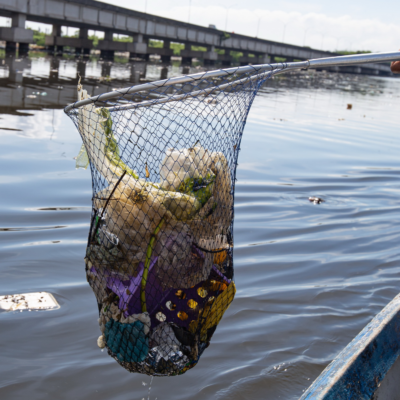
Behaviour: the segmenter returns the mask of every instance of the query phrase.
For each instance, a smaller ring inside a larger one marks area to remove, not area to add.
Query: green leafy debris
[[[105,108],[101,108],[96,111],[104,118],[101,123],[106,137],[105,152],[106,156],[112,164],[122,170],[126,170],[128,174],[132,176],[136,179],[139,179],[139,176],[130,168],[126,165],[120,157],[120,153],[118,145],[114,135],[113,135],[111,115],[109,110]]]
[[[178,189],[178,192],[186,194],[195,197],[203,207],[208,200],[212,196],[214,183],[216,178],[215,175],[208,174],[204,177],[199,177],[195,178],[191,177],[185,179],[180,185]]]

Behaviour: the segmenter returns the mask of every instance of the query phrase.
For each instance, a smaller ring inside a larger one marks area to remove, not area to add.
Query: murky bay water
[[[400,122],[400,81],[394,79],[306,72],[276,77],[262,89],[252,107],[244,133],[239,161],[235,206],[235,271],[237,294],[198,365],[183,376],[153,379],[150,399],[297,399],[332,359],[399,291],[400,256],[399,241],[400,172],[398,127]],[[75,170],[75,159],[81,144],[77,131],[61,108],[74,100],[78,72],[93,95],[142,80],[182,74],[181,66],[164,67],[158,64],[101,63],[95,60],[84,63],[71,59],[57,59],[41,56],[23,60],[6,59],[0,69],[0,295],[49,290],[62,306],[57,311],[0,313],[0,397],[6,399],[147,399],[150,377],[128,373],[95,344],[99,334],[97,304],[85,277],[83,260],[89,226],[91,193],[90,171]],[[314,205],[307,200],[309,196],[321,196],[326,202]]]

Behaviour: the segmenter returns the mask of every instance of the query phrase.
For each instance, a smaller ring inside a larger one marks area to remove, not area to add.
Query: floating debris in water
[[[56,309],[60,308],[60,307],[53,295],[49,293],[45,292],[37,292],[35,293],[30,293],[11,295],[0,296],[0,310],[8,311],[12,311],[35,310],[43,310]]]
[[[347,108],[348,110],[352,110],[353,105],[351,104],[347,104]]]
[[[314,203],[315,204],[319,204],[325,201],[326,200],[321,199],[323,198],[315,197],[309,197],[309,201]]]

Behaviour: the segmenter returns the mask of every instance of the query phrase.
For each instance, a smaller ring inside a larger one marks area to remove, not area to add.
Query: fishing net
[[[84,166],[90,162],[93,190],[91,225],[85,259],[87,279],[97,299],[101,335],[98,340],[99,347],[106,347],[110,355],[127,370],[152,375],[180,375],[196,364],[237,292],[233,279],[233,229],[235,177],[241,138],[250,106],[262,83],[275,72],[263,68],[250,66],[216,71],[145,84],[90,98],[82,86],[78,84],[78,97],[80,101],[66,108],[66,113],[72,118],[83,140],[83,146],[77,160],[78,166]]]

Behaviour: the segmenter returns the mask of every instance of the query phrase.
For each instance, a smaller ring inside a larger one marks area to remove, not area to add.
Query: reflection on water
[[[148,63],[139,61],[122,63],[100,60],[96,58],[88,59],[46,56],[34,58],[24,58],[6,57],[0,65],[0,83],[3,94],[0,100],[1,112],[10,113],[13,108],[20,109],[63,108],[67,104],[76,100],[76,85],[80,77],[91,95],[96,95],[126,86],[198,72],[210,67],[195,66],[191,67],[182,66],[178,63],[167,65],[158,62]],[[382,94],[387,84],[385,80],[374,79],[360,75],[350,75],[310,71],[305,73],[294,72],[277,76],[268,81],[263,91],[267,93],[279,92],[284,93],[288,88],[343,91],[378,96]]]
[[[212,344],[195,369],[175,378],[153,378],[151,399],[296,399],[329,362],[399,290],[400,257],[399,246],[400,143],[398,136],[400,82],[394,79],[306,71],[282,75],[269,80],[256,99],[249,115],[240,152],[235,205],[235,257],[237,292],[236,298],[215,333]],[[95,59],[56,58],[41,56],[21,59],[5,58],[0,63],[0,182],[1,186],[0,231],[0,294],[46,291],[53,293],[62,308],[45,313],[1,313],[2,353],[0,397],[7,399],[28,397],[35,399],[107,399],[146,398],[149,378],[127,373],[97,347],[96,302],[85,278],[83,261],[90,218],[91,184],[89,171],[74,169],[81,142],[75,128],[61,110],[74,99],[79,74],[92,95],[146,81],[188,73],[179,65],[163,65],[159,63],[103,63]],[[312,195],[326,200],[319,205],[308,202]],[[200,67],[192,67],[189,72],[198,72]]]
[[[96,95],[116,89],[148,81],[156,80],[199,71],[196,67],[190,68],[174,64],[169,66],[156,63],[150,64],[143,62],[126,63],[122,64],[94,59],[66,59],[48,56],[36,58],[17,58],[8,57],[3,59],[4,63],[0,65],[0,85],[3,94],[0,100],[0,113],[14,114],[20,114],[22,109],[64,108],[66,104],[76,101],[76,86],[80,77],[86,88],[91,95]]]

